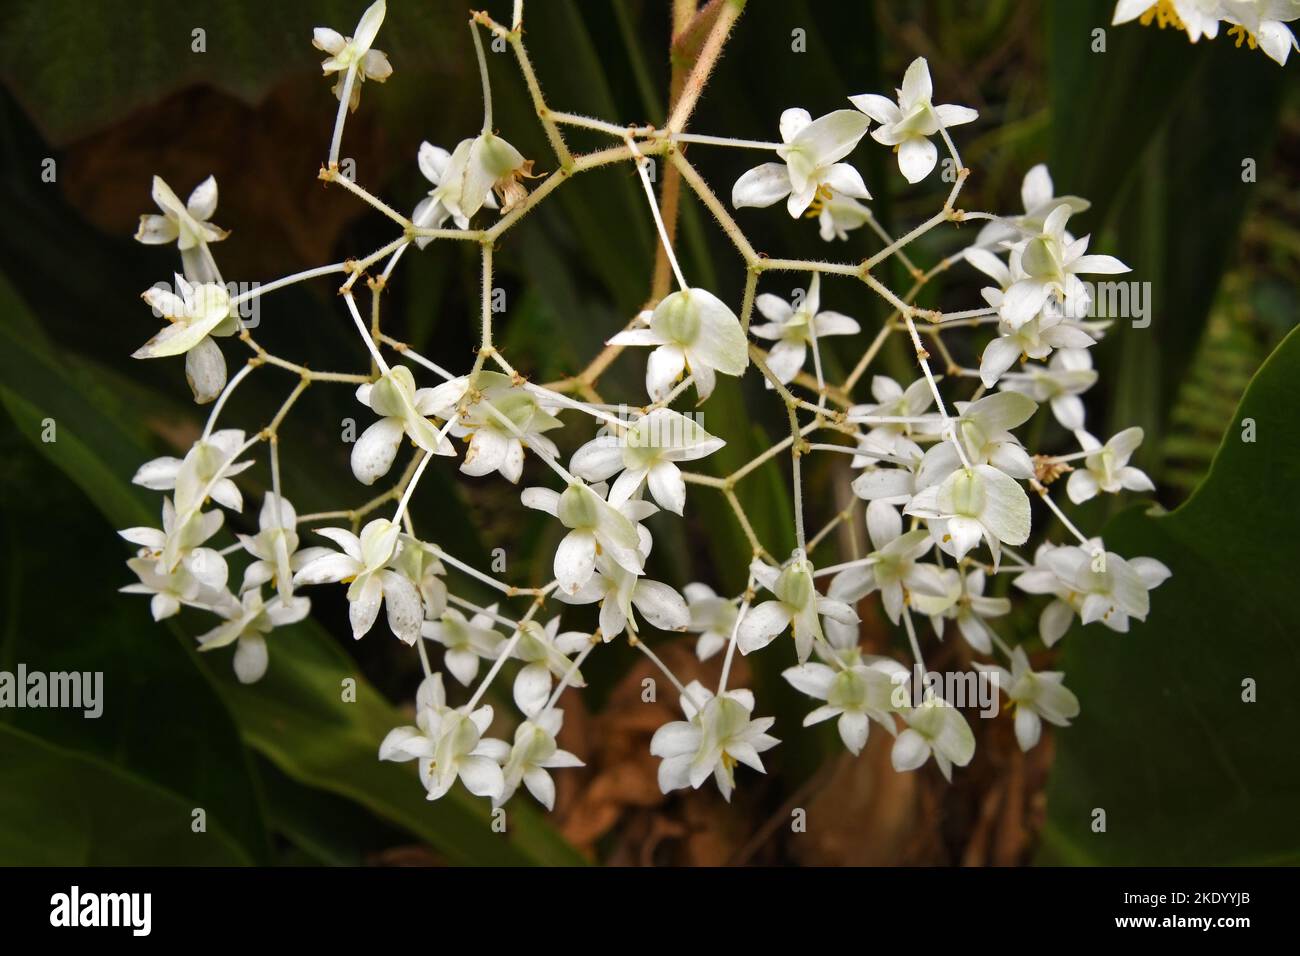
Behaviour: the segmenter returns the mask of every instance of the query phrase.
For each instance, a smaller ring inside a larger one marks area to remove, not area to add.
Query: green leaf
[[[1209,476],[1191,499],[1173,513],[1158,516],[1133,509],[1112,520],[1103,535],[1109,549],[1126,556],[1150,555],[1170,567],[1173,576],[1153,593],[1149,618],[1125,636],[1091,627],[1066,637],[1061,667],[1084,708],[1074,726],[1056,735],[1058,752],[1049,788],[1044,858],[1050,861],[1177,866],[1297,863],[1300,859],[1300,770],[1296,763],[1295,730],[1300,724],[1300,610],[1295,601],[1295,566],[1277,550],[1300,539],[1300,512],[1293,491],[1300,471],[1300,421],[1293,392],[1300,373],[1300,332],[1293,331],[1256,375],[1227,431]],[[1094,808],[1106,811],[1106,833],[1091,832]],[[1257,702],[1243,702],[1243,681],[1257,682]],[[1253,420],[1256,440],[1242,440]]]
[[[4,766],[5,784],[0,790],[0,863],[6,866],[239,865],[253,862],[239,842],[209,815],[204,833],[192,831],[192,803],[100,759],[52,745],[18,729],[0,723],[0,766]]]

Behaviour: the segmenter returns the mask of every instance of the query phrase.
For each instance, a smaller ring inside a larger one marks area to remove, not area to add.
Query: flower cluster
[[[1117,25],[1137,20],[1144,26],[1154,22],[1162,29],[1169,27],[1185,31],[1193,44],[1203,37],[1211,40],[1217,37],[1221,23],[1227,25],[1227,35],[1234,37],[1238,48],[1244,43],[1253,50],[1258,48],[1280,65],[1285,65],[1297,41],[1287,23],[1300,19],[1300,0],[1118,0],[1112,22]]]
[[[547,108],[529,67],[524,80],[563,168],[545,189],[527,190],[533,165],[491,127],[491,91],[480,33],[487,30],[522,51],[522,24],[506,29],[479,13],[470,21],[484,85],[484,128],[448,152],[425,142],[414,159],[432,187],[407,218],[339,173],[333,158],[363,79],[388,80],[394,69],[374,46],[386,8],[377,0],[348,37],[323,27],[314,34],[339,101],[331,158],[322,173],[401,225],[401,236],[367,257],[319,267],[231,296],[209,248],[227,235],[213,224],[218,188],[209,178],[184,203],[158,178],[152,194],[163,213],[143,216],[138,240],[178,246],[183,266],[173,291],[150,290],[145,299],[169,324],[135,354],[149,359],[183,355],[196,401],[215,402],[201,436],[184,455],[145,463],[134,481],[163,495],[160,526],[121,532],[140,551],[127,562],[158,620],[193,607],[220,619],[197,639],[203,652],[233,645],[238,680],[258,681],[271,664],[267,636],[309,614],[311,588],[344,584],[354,638],[385,630],[417,651],[425,676],[415,696],[415,724],[396,728],[378,745],[381,760],[414,761],[431,800],[459,784],[499,806],[523,788],[549,809],[556,796],[550,770],[582,763],[559,746],[564,691],[585,686],[582,664],[595,649],[621,637],[646,655],[678,693],[683,719],[659,727],[650,744],[664,793],[713,781],[729,800],[741,765],[762,773],[762,754],[778,744],[751,691],[728,686],[736,654],[786,650],[788,683],[814,701],[804,724],[833,720],[846,748],[859,754],[873,724],[890,737],[894,767],[910,772],[931,760],[946,777],[973,758],[976,740],[958,702],[921,688],[923,618],[941,641],[954,628],[1015,709],[1016,738],[1026,750],[1039,742],[1042,721],[1064,726],[1080,709],[1059,672],[1032,669],[1029,641],[1052,647],[1077,619],[1122,632],[1149,613],[1149,594],[1170,572],[1153,558],[1119,556],[1078,530],[1052,496],[1059,478],[1071,502],[1154,487],[1131,462],[1143,432],[1129,427],[1103,442],[1086,429],[1083,395],[1097,380],[1088,352],[1103,334],[1086,276],[1123,274],[1128,267],[1069,231],[1088,202],[1056,192],[1045,166],[1024,176],[1022,212],[1004,215],[957,210],[955,200],[968,175],[949,130],[978,120],[972,108],[935,103],[927,61],[914,60],[894,97],[866,93],[821,118],[793,108],[779,117],[780,143],[688,134],[683,116],[659,130],[558,113]],[[585,170],[624,160],[638,169],[677,289],[660,289],[582,374],[545,386],[528,381],[494,345],[492,308],[483,302],[483,341],[471,369],[453,374],[380,330],[380,296],[405,252],[476,239],[482,250],[484,296],[491,287],[493,240],[547,193]],[[426,470],[450,458],[465,477],[521,483],[520,504],[553,518],[552,580],[538,587],[517,588],[461,560],[416,530],[409,505]],[[302,516],[280,490],[279,432],[304,389],[315,382],[348,384],[365,413],[349,462],[359,487],[380,483],[412,448],[389,491],[360,506]],[[938,265],[904,296],[880,284],[872,267],[905,251],[870,214],[868,188],[850,160],[866,137],[895,152],[902,180],[916,185],[934,173],[942,147],[956,176],[940,213],[906,238],[950,222],[981,222],[973,244]],[[266,352],[237,320],[241,301],[325,275],[342,276],[341,299],[373,367],[371,372],[318,372]],[[814,216],[827,242],[869,225],[883,247],[863,263],[763,259],[683,153],[693,143],[771,153],[733,185],[732,207],[769,207],[782,198],[791,217]],[[753,550],[736,558],[748,585],[733,596],[693,582],[683,592],[650,576],[653,514],[684,515],[697,495],[723,493]],[[748,279],[739,307],[683,276],[643,163],[653,153],[675,162],[746,259]],[[725,479],[694,470],[726,444],[679,406],[689,390],[705,408],[720,379],[760,374],[785,409],[791,432]],[[738,480],[789,449],[796,550],[776,556],[761,543],[732,490]],[[894,311],[843,383],[827,382],[822,360],[825,339],[854,342],[865,323],[823,307],[823,285],[880,296]],[[296,384],[272,421],[255,433],[216,426],[230,395],[247,376],[265,368],[288,370]],[[801,472],[810,455],[836,455],[856,503],[807,536]],[[645,640],[650,632],[694,632],[700,659],[723,655],[717,689],[679,680]],[[646,404],[615,415],[591,385],[616,354],[644,347]],[[928,277],[962,263],[989,280],[976,306],[941,314],[912,304]],[[860,645],[860,619],[874,594],[911,658],[866,654]],[[917,360],[915,381],[863,376],[886,336],[905,335]],[[270,478],[254,532],[236,480],[265,445]],[[1042,601],[1038,633],[1016,640],[1006,623],[1016,591]],[[1025,445],[1024,435],[1053,419],[1079,450],[1049,454]],[[561,124],[610,135],[616,145],[587,155],[569,154]],[[978,368],[961,367],[944,342],[957,329],[983,340]],[[807,279],[789,300],[757,286],[766,271],[801,272]],[[236,332],[253,354],[229,381],[219,338]],[[565,461],[553,436],[583,423],[600,429]],[[502,673],[512,681],[513,723],[485,698]],[[594,604],[597,629],[563,630],[565,608]],[[373,269],[374,320],[364,321],[356,303],[356,282]],[[840,560],[815,562],[847,522]],[[941,376],[932,371],[923,333],[946,360]],[[217,548],[226,515],[245,532]],[[448,683],[468,689],[465,704],[449,703]],[[487,605],[469,599],[486,587],[502,597]],[[1064,544],[1046,540],[1054,520],[1068,537]],[[227,558],[245,560],[236,588]],[[871,401],[853,399],[864,383]]]

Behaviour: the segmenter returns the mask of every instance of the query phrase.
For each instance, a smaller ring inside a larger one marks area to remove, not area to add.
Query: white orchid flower
[[[213,609],[227,621],[197,638],[200,651],[209,651],[237,642],[233,663],[235,674],[241,683],[248,684],[258,681],[267,672],[268,654],[265,636],[276,627],[298,622],[307,616],[311,602],[305,597],[295,597],[286,602],[277,597],[265,603],[259,590],[246,592],[241,601],[233,601]]]
[[[444,662],[448,671],[463,685],[468,686],[476,676],[482,659],[493,660],[499,657],[505,638],[493,628],[498,605],[494,604],[468,619],[457,608],[445,607],[437,620],[425,620],[421,627],[421,636],[445,646]]]
[[[547,769],[584,766],[583,762],[573,754],[558,747],[556,740],[563,724],[563,712],[554,708],[520,724],[516,729],[513,745],[503,768],[505,786],[501,795],[493,802],[497,807],[508,801],[522,783],[533,797],[548,810],[553,810],[555,798],[555,785]]]
[[[825,615],[846,624],[855,624],[858,620],[857,614],[849,604],[833,597],[820,595],[816,589],[813,566],[801,552],[796,551],[790,562],[778,570],[756,559],[751,565],[750,570],[755,579],[774,595],[775,599],[754,606],[742,617],[737,633],[737,647],[746,655],[765,646],[788,628],[792,627],[799,662],[807,661],[815,642],[824,639],[820,616]]]
[[[1000,544],[1019,546],[1028,539],[1031,523],[1029,498],[1016,480],[992,465],[976,464],[969,468],[959,467],[939,484],[929,486],[916,494],[906,508],[906,513],[926,520],[933,541],[940,549],[958,559],[962,558],[983,539],[988,543],[996,566],[1000,559]]]
[[[1172,572],[1160,561],[1147,557],[1124,558],[1104,550],[1100,539],[1090,539],[1087,547],[1043,545],[1036,551],[1034,567],[1017,575],[1012,584],[1029,593],[1053,595],[1056,599],[1045,608],[1039,621],[1041,638],[1049,647],[1065,635],[1076,613],[1085,625],[1099,621],[1115,632],[1128,633],[1130,619],[1144,621],[1149,611],[1149,592],[1168,579]]]
[[[680,704],[688,720],[671,722],[659,728],[651,740],[650,753],[662,759],[657,776],[660,788],[665,794],[688,786],[696,790],[712,775],[724,798],[729,802],[734,788],[734,767],[742,763],[760,772],[766,772],[759,755],[780,742],[765,732],[775,723],[773,717],[751,719],[755,701],[751,691],[742,689],[730,690],[716,696],[697,681],[693,681],[684,688]]]
[[[524,715],[531,718],[542,712],[552,692],[553,678],[568,679],[567,687],[586,687],[581,670],[574,669],[569,655],[577,654],[590,643],[591,635],[577,631],[559,632],[560,619],[557,615],[544,625],[532,620],[521,622],[513,656],[525,663],[517,674],[513,687],[513,698],[516,705]]]
[[[460,229],[468,228],[470,219],[483,207],[498,208],[498,198],[502,214],[508,212],[520,203],[528,194],[520,180],[532,177],[533,161],[525,159],[515,147],[489,130],[472,139],[462,140],[451,154],[444,156],[444,151],[421,152],[421,167],[427,178],[435,182],[435,187],[428,195],[425,213],[436,218],[443,213],[451,216]]]
[[[424,615],[420,593],[408,577],[389,567],[398,546],[399,527],[388,519],[373,519],[363,528],[360,537],[343,528],[320,528],[317,533],[335,542],[341,550],[331,551],[306,563],[293,577],[294,585],[348,582],[349,617],[355,639],[359,639],[369,632],[376,620],[381,603],[386,606],[388,624],[394,635],[409,645],[419,639]]]
[[[1127,463],[1141,443],[1145,432],[1139,427],[1131,427],[1118,433],[1103,445],[1089,433],[1081,430],[1075,433],[1082,449],[1089,453],[1084,459],[1084,467],[1075,469],[1068,478],[1066,490],[1071,501],[1078,504],[1091,499],[1099,493],[1117,493],[1122,490],[1139,491],[1153,491],[1155,486],[1146,473]]]
[[[751,326],[751,332],[757,337],[775,342],[767,357],[767,366],[782,384],[788,384],[803,369],[809,345],[815,348],[818,340],[827,336],[856,334],[861,330],[858,322],[850,317],[837,312],[820,310],[820,273],[815,272],[798,308],[768,292],[757,297],[755,304],[761,314],[771,321],[765,324]],[[765,383],[769,389],[774,387],[770,380]]]
[[[634,610],[640,612],[647,622],[658,629],[668,631],[684,631],[690,622],[690,612],[684,599],[669,585],[633,574],[612,562],[604,562],[601,570],[595,572],[584,586],[575,593],[567,594],[561,588],[556,595],[558,600],[571,604],[584,604],[600,602],[599,625],[602,637],[607,641],[622,633],[630,620],[637,632]]]
[[[156,572],[160,575],[170,574],[191,551],[200,547],[220,529],[224,520],[224,513],[218,510],[203,513],[197,505],[179,513],[169,496],[163,499],[162,530],[146,527],[133,527],[118,532],[121,537],[142,547],[146,552],[139,556],[156,561]]]
[[[554,572],[562,591],[575,595],[594,575],[597,552],[607,555],[614,563],[635,574],[642,573],[641,539],[637,523],[612,506],[590,487],[580,481],[574,481],[561,493],[538,487],[525,489],[520,497],[524,505],[557,517],[570,531],[558,546],[554,561]]]
[[[419,169],[433,187],[412,212],[412,222],[420,228],[441,228],[448,218],[454,215],[457,228],[468,229],[469,218],[460,211],[460,198],[464,176],[464,162],[452,165],[453,155],[446,150],[425,141],[420,144],[417,156]],[[490,186],[479,201],[479,205],[494,209],[498,207]],[[417,248],[424,249],[432,240],[431,235],[415,238]],[[465,140],[465,159],[473,140]],[[456,212],[443,200],[450,198]],[[458,173],[460,178],[454,178],[453,173]]]
[[[569,465],[574,474],[594,483],[604,481],[622,471],[609,490],[609,502],[616,507],[633,497],[645,485],[658,506],[679,515],[683,514],[686,492],[685,483],[677,463],[702,459],[723,447],[725,442],[708,433],[697,421],[668,408],[658,408],[638,418],[620,434],[600,435],[576,450]]]
[[[422,683],[417,696],[417,725],[393,728],[379,747],[379,759],[400,762],[417,759],[420,779],[427,789],[427,799],[436,800],[445,797],[458,778],[470,793],[498,800],[506,788],[501,765],[510,756],[510,746],[503,740],[483,737],[493,720],[493,707],[486,705],[469,713],[447,707],[440,675],[435,674]]]
[[[969,107],[946,104],[936,106],[932,104],[933,87],[927,61],[920,56],[909,65],[904,75],[902,88],[897,91],[897,105],[884,95],[866,94],[849,97],[854,106],[881,125],[871,132],[872,138],[884,145],[896,147],[899,170],[910,183],[917,183],[927,177],[937,163],[937,148],[929,138],[944,129],[974,121],[979,114]]]
[[[167,456],[151,460],[140,467],[132,479],[134,483],[153,490],[175,490],[175,505],[183,512],[203,503],[198,499],[206,487],[209,498],[234,512],[242,511],[242,495],[231,478],[252,466],[252,461],[230,463],[245,442],[245,433],[238,429],[216,430],[195,442],[183,459]],[[208,488],[209,481],[219,473],[223,475]]]
[[[936,635],[943,638],[945,620],[954,620],[961,635],[974,650],[988,655],[993,653],[993,634],[984,619],[1003,616],[1011,611],[1010,599],[984,596],[987,576],[981,567],[973,567],[963,574],[956,569],[948,568],[941,571],[945,589],[943,597],[919,594],[915,596],[912,603],[918,612],[929,616]]]
[[[1043,721],[1062,727],[1069,726],[1070,720],[1079,715],[1080,707],[1077,697],[1063,685],[1064,673],[1049,671],[1033,672],[1023,647],[1016,647],[1011,654],[1011,670],[1000,667],[976,663],[975,667],[980,671],[996,675],[1000,688],[1013,704],[1015,735],[1023,752],[1031,749],[1040,741]]]
[[[255,535],[238,535],[240,541],[246,551],[256,559],[247,566],[240,589],[243,593],[269,582],[276,588],[282,601],[287,602],[293,597],[293,575],[311,561],[329,554],[328,549],[319,547],[299,549],[300,538],[296,530],[297,518],[296,511],[288,499],[267,491],[259,517],[259,532]]]
[[[432,390],[435,398],[428,400],[435,416],[452,421],[451,434],[457,437],[469,437],[469,444],[459,469],[463,474],[481,476],[496,472],[515,484],[522,475],[525,448],[532,448],[553,460],[558,456],[558,448],[542,433],[562,426],[562,422],[552,413],[553,408],[540,401],[534,392],[513,383],[511,377],[499,373],[480,371],[475,379],[472,401],[465,400],[470,388],[468,376],[454,379]]]
[[[161,177],[153,176],[151,194],[162,214],[142,214],[134,239],[145,244],[167,244],[175,241],[182,256],[183,272],[189,280],[196,283],[219,282],[220,278],[213,270],[210,258],[205,252],[206,244],[224,240],[230,233],[209,221],[215,213],[218,201],[218,187],[214,176],[208,176],[192,192],[184,204]]]
[[[891,761],[895,771],[904,772],[919,768],[932,756],[946,779],[951,781],[953,765],[966,766],[974,756],[975,739],[967,721],[956,708],[941,698],[929,697],[918,706],[898,711],[908,726],[898,735],[891,752]]]
[[[1173,26],[1184,30],[1193,44],[1203,36],[1210,40],[1216,38],[1224,4],[1222,0],[1119,0],[1114,11],[1112,25],[1120,25],[1139,18],[1143,25],[1149,25],[1154,19],[1162,29],[1166,26]]]
[[[733,207],[768,207],[783,198],[787,199],[787,210],[793,219],[803,215],[818,195],[827,200],[834,196],[862,199],[872,198],[854,166],[839,162],[854,149],[869,127],[869,120],[852,110],[838,110],[814,120],[806,110],[795,108],[784,111],[780,119],[781,146],[775,151],[782,161],[763,164],[744,173],[732,188]]]
[[[396,456],[403,434],[424,451],[442,455],[455,455],[454,448],[445,437],[439,438],[438,431],[426,417],[437,412],[440,401],[438,390],[431,388],[416,388],[413,375],[406,366],[394,366],[375,382],[361,385],[356,392],[357,399],[381,417],[369,426],[354,443],[351,455],[351,466],[355,477],[365,485],[370,485],[388,473]]]
[[[199,547],[189,551],[173,571],[159,572],[157,556],[147,547],[141,555],[127,560],[128,567],[139,579],[138,583],[130,584],[119,589],[122,593],[145,594],[151,595],[150,610],[154,620],[159,621],[177,614],[183,605],[212,608],[230,596],[226,589],[228,567],[224,557],[216,550]]]
[[[318,27],[313,30],[313,47],[330,55],[322,64],[323,74],[339,73],[331,92],[341,101],[347,72],[355,66],[355,78],[349,98],[349,111],[355,111],[359,102],[361,84],[367,79],[382,83],[392,74],[392,67],[384,53],[371,48],[386,13],[386,0],[376,0],[363,14],[354,31],[354,35],[347,38],[331,28]]]
[[[738,377],[743,373],[749,362],[747,342],[738,318],[720,299],[702,288],[692,288],[669,294],[661,301],[650,316],[647,328],[629,329],[617,334],[607,342],[613,345],[655,347],[647,362],[646,387],[651,398],[657,401],[667,396],[673,385],[686,370],[692,375],[700,403],[709,397],[715,386],[715,372]]]
[[[170,323],[133,353],[132,358],[147,359],[186,355],[186,375],[196,401],[202,404],[214,400],[224,387],[226,380],[226,365],[219,346],[212,340],[212,336],[229,336],[239,329],[239,320],[232,308],[229,294],[224,286],[211,282],[193,284],[177,273],[174,277],[176,293],[160,287],[151,287],[141,296],[148,305]]]
[[[998,315],[1013,328],[1017,328],[1038,315],[1051,300],[1054,308],[1066,317],[1076,319],[1086,317],[1093,299],[1079,276],[1085,274],[1120,274],[1130,271],[1129,267],[1113,256],[1086,253],[1091,236],[1071,240],[1065,233],[1065,226],[1073,210],[1065,204],[1057,206],[1047,215],[1041,232],[1011,245],[1009,268],[1014,280],[1004,293]]]
[[[1285,66],[1292,50],[1300,48],[1294,35],[1286,23],[1300,18],[1300,2],[1296,0],[1221,0],[1222,19],[1238,28],[1229,30],[1229,35],[1244,29],[1246,34],[1245,39],[1252,49],[1257,45],[1267,55],[1280,65]],[[1239,35],[1238,46],[1243,41]]]
[[[901,517],[893,506],[877,499],[868,505],[866,519],[868,534],[875,549],[867,556],[868,564],[850,567],[838,573],[832,580],[827,594],[832,598],[853,605],[872,592],[879,590],[886,613],[893,624],[898,624],[905,606],[913,594],[942,596],[946,591],[937,566],[922,563],[918,560],[932,548],[930,534],[924,527],[903,534]]]
[[[871,393],[875,403],[854,405],[846,411],[850,418],[864,420],[867,430],[859,442],[866,450],[879,449],[881,454],[892,455],[897,453],[897,439],[912,436],[938,433],[941,421],[936,415],[932,425],[904,422],[872,422],[865,419],[878,418],[921,418],[933,404],[934,394],[924,376],[917,379],[904,388],[891,377],[876,374],[871,381]],[[860,463],[856,458],[853,466],[860,467],[868,463],[865,457]]]
[[[907,679],[907,669],[897,662],[882,658],[869,663],[858,663],[839,670],[823,663],[807,662],[784,671],[783,676],[793,687],[809,696],[827,702],[809,713],[802,723],[806,727],[837,717],[837,730],[846,748],[856,756],[860,753],[867,740],[870,720],[875,720],[892,735],[896,733],[891,700],[896,682]]]
[[[718,596],[707,584],[695,582],[686,585],[684,592],[690,615],[687,630],[699,634],[695,650],[697,657],[702,661],[709,659],[724,648],[729,643],[734,628],[738,609],[735,601]]]
[[[988,395],[973,402],[958,402],[953,404],[957,415],[954,424],[954,430],[963,447],[968,461],[978,464],[990,464],[1014,478],[1026,480],[1034,475],[1032,460],[1011,430],[1029,421],[1038,409],[1037,402],[1023,394],[1011,390]]]
[[[809,208],[808,214],[816,213],[819,227],[819,235],[823,241],[829,242],[835,239],[847,241],[849,232],[858,229],[872,219],[872,214],[869,208],[851,197],[832,193],[831,197],[825,199],[817,198]]]

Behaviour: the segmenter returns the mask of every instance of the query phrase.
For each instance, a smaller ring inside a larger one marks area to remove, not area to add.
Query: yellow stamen
[[[1181,30],[1186,29],[1173,5],[1172,0],[1159,0],[1139,17],[1139,22],[1144,26],[1149,26],[1154,19],[1160,29],[1171,27]]]

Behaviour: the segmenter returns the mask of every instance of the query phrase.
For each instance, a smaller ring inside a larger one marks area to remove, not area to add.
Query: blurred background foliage
[[[118,596],[129,551],[112,529],[156,522],[157,497],[128,483],[141,461],[189,446],[203,425],[175,362],[133,362],[128,355],[155,330],[138,293],[174,270],[173,254],[130,239],[156,172],[183,195],[211,172],[222,188],[216,221],[234,233],[215,250],[227,279],[256,282],[373,249],[392,239],[392,223],[317,179],[335,108],[309,40],[313,25],[349,29],[365,4],[348,0],[162,2],[5,0],[0,52],[0,197],[7,214],[0,255],[0,492],[6,589],[0,668],[103,670],[107,708],[98,722],[60,711],[0,710],[0,862],[75,863],[771,863],[1276,862],[1297,860],[1297,614],[1287,595],[1294,582],[1297,348],[1294,337],[1247,386],[1296,321],[1300,260],[1300,113],[1293,73],[1225,39],[1193,47],[1171,30],[1108,27],[1111,1],[750,2],[691,124],[695,131],[773,140],[780,111],[797,104],[821,115],[854,93],[890,91],[914,56],[928,56],[939,100],[976,106],[981,118],[958,138],[971,175],[961,206],[1015,211],[1023,172],[1048,160],[1058,191],[1092,199],[1082,227],[1154,288],[1150,328],[1117,327],[1096,351],[1102,381],[1086,397],[1094,431],[1141,424],[1148,435],[1136,462],[1155,478],[1166,517],[1095,500],[1074,516],[1122,553],[1154,554],[1176,571],[1154,597],[1150,623],[1126,636],[1090,629],[1065,640],[1062,664],[1085,709],[1075,727],[1020,755],[1007,718],[973,722],[981,750],[950,787],[933,771],[894,775],[881,734],[853,761],[827,728],[800,729],[807,706],[778,676],[789,662],[775,649],[740,668],[779,723],[767,777],[747,776],[731,809],[709,790],[663,799],[645,746],[675,705],[641,703],[642,659],[620,644],[592,657],[585,694],[567,696],[566,744],[590,766],[561,775],[558,811],[548,819],[514,801],[505,835],[491,832],[483,803],[455,796],[428,804],[407,765],[379,764],[376,745],[409,705],[419,674],[415,655],[380,633],[353,644],[342,594],[317,588],[309,621],[273,635],[269,677],[250,688],[234,682],[227,653],[198,657],[191,638],[209,625],[193,611],[154,626],[143,602]],[[647,299],[655,237],[633,172],[623,165],[587,173],[543,204],[498,247],[497,271],[508,305],[499,342],[520,370],[541,382],[577,372]],[[421,139],[449,148],[478,128],[481,106],[463,4],[393,0],[379,42],[396,68],[387,85],[368,84],[343,142],[362,184],[404,209],[428,189],[413,160]],[[526,41],[551,105],[616,121],[664,122],[669,79],[670,5],[652,0],[529,0]],[[558,527],[517,505],[517,488],[430,468],[411,509],[418,528],[481,568],[504,546],[515,584],[545,583]],[[477,338],[477,258],[462,244],[438,244],[404,262],[385,299],[385,330],[451,368],[468,367]],[[282,439],[285,493],[303,512],[361,503],[338,432],[357,408],[350,389],[313,386]],[[748,547],[729,510],[697,488],[685,521],[658,523],[651,576],[739,591]],[[259,341],[314,368],[356,368],[362,356],[328,280],[263,299]],[[724,475],[785,429],[781,408],[753,377],[720,383],[704,424],[729,441],[706,465]],[[687,276],[738,304],[743,266],[701,205],[684,197],[678,246]],[[868,141],[853,157],[872,189],[876,216],[896,235],[935,211],[941,183],[904,189],[891,155]],[[878,248],[865,230],[825,248],[811,223],[749,209],[737,218],[761,252],[858,260]],[[788,465],[781,457],[738,487],[761,541],[778,556],[791,550]],[[507,52],[491,58],[498,129],[546,172],[554,164]],[[842,377],[886,313],[859,285],[826,281],[822,301],[861,320],[867,332],[828,350],[828,378]],[[805,481],[811,529],[848,504],[845,461],[813,461]],[[240,387],[223,421],[253,427],[269,418],[293,382],[266,372]],[[690,158],[723,197],[754,155],[695,147]],[[982,281],[958,267],[922,294],[928,308],[970,308]],[[621,358],[601,381],[606,401],[640,401],[642,357]],[[934,230],[908,250],[923,267],[971,242],[970,227]],[[678,674],[708,676],[684,636],[657,642]],[[864,607],[863,642],[879,653],[900,647],[888,624]],[[953,640],[933,650],[933,669],[968,667],[969,650]],[[1031,608],[1007,622],[1045,664]],[[881,371],[910,381],[912,357],[891,341]],[[1039,435],[1046,449],[1069,450],[1054,421]],[[789,836],[794,806],[809,809],[809,833]],[[259,501],[266,469],[250,471],[244,500]],[[789,297],[797,283],[777,275],[760,288]],[[1240,703],[1243,678],[1261,681],[1258,703]],[[1238,440],[1243,416],[1260,423],[1257,444]],[[974,365],[983,340],[967,339],[956,358]],[[1107,834],[1089,829],[1095,807],[1110,808]],[[357,702],[339,702],[343,677],[359,681]],[[207,810],[208,833],[190,832],[194,807]],[[57,442],[40,441],[45,418],[57,422]],[[206,30],[206,52],[191,51],[193,29]],[[565,455],[589,435],[566,429]],[[40,178],[45,159],[56,160],[56,182]],[[833,535],[814,559],[835,561]],[[575,132],[577,150],[600,141]],[[508,2],[485,6],[505,21]]]

